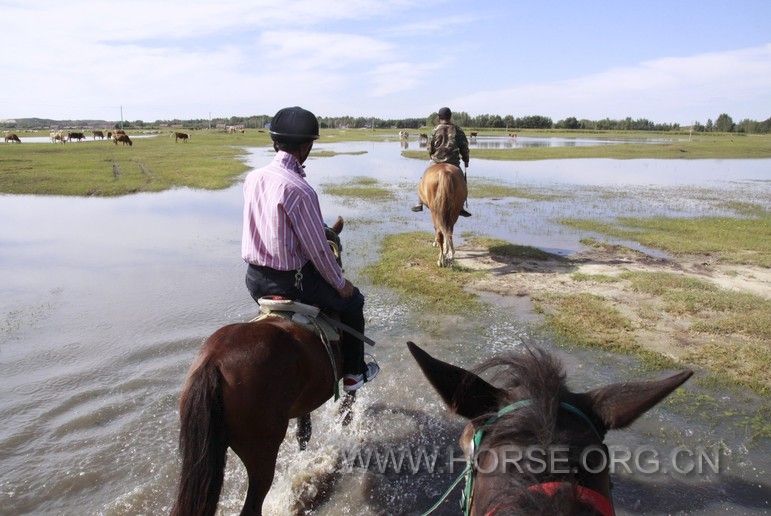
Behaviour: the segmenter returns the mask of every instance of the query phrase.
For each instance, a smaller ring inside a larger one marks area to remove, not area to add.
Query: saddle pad
[[[289,299],[265,298],[261,298],[258,302],[260,309],[260,314],[248,322],[255,322],[270,317],[281,317],[289,320],[309,330],[330,342],[340,340],[340,335],[336,328],[332,326],[324,320],[316,317],[319,313],[320,309],[314,306],[296,302]]]

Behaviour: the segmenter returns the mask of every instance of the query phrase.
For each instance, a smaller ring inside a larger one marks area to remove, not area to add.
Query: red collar
[[[614,508],[609,498],[596,491],[576,484],[575,489],[579,500],[591,506],[604,516],[615,516]],[[565,482],[544,482],[546,483],[536,484],[529,486],[528,490],[541,492],[549,496],[554,496],[561,487],[569,483]]]

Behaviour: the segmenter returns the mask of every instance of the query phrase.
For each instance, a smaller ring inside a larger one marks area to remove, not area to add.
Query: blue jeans
[[[261,297],[271,295],[278,295],[304,303],[317,306],[327,313],[338,313],[341,322],[363,334],[365,323],[363,314],[364,298],[358,288],[354,287],[354,294],[348,298],[342,298],[334,288],[325,281],[309,261],[301,270],[303,276],[301,282],[302,290],[295,286],[295,270],[281,271],[266,267],[249,264],[246,275],[246,286],[255,302]],[[341,347],[343,358],[343,374],[362,374],[365,370],[363,342],[347,333],[341,331]]]

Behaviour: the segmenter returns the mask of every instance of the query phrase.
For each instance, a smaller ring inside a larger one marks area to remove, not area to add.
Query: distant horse
[[[467,196],[467,184],[459,167],[446,163],[436,163],[427,168],[418,186],[418,190],[420,202],[428,207],[431,212],[432,219],[435,231],[435,240],[434,245],[440,248],[439,258],[437,263],[439,267],[449,266],[454,256],[453,230]]]
[[[114,140],[113,140],[116,146],[120,141],[123,145],[129,144],[128,145],[133,147],[133,143],[127,134],[120,134],[120,135],[116,133],[114,136]]]
[[[608,516],[614,515],[608,464],[613,462],[603,441],[608,430],[624,428],[665,398],[693,374],[687,370],[657,381],[642,381],[613,384],[583,393],[573,393],[566,387],[563,367],[555,357],[543,350],[531,348],[492,359],[475,369],[483,371],[495,370],[503,385],[497,388],[470,371],[435,359],[412,342],[408,342],[409,349],[426,377],[451,410],[469,421],[460,438],[461,448],[466,452],[467,466],[461,474],[466,483],[461,510],[467,514],[483,515],[506,514],[597,514]]]
[[[87,137],[81,132],[69,132],[67,137],[68,141],[72,141],[73,139],[77,139],[78,141],[79,142]]]
[[[190,136],[186,133],[180,132],[174,132],[173,135],[175,139],[175,143],[182,139],[183,142],[187,142]]]
[[[470,132],[469,135],[471,140],[476,140],[477,138],[478,132],[474,131],[472,132]]]
[[[103,131],[95,130],[93,131],[92,132],[94,141],[97,137],[103,140],[105,137]]]
[[[4,139],[5,143],[10,143],[8,142],[15,143],[21,143],[21,141],[17,135],[13,133],[10,134],[6,135],[5,135]]]
[[[334,395],[335,371],[342,371],[342,357],[339,342],[330,342],[335,368],[323,343],[316,334],[287,319],[268,318],[254,322],[230,324],[214,332],[203,344],[189,372],[180,396],[180,452],[182,460],[177,498],[170,514],[176,516],[215,514],[223,482],[227,447],[231,448],[244,464],[248,475],[248,489],[241,515],[261,515],[263,502],[272,482],[279,447],[285,436],[290,418],[299,418],[297,439],[302,450],[310,437],[310,413]],[[343,230],[343,219],[339,217],[326,236],[340,248],[338,234]],[[349,407],[354,397],[346,395],[342,406]]]
[[[106,135],[107,140],[108,139],[112,139],[113,133],[110,131],[108,131]]]

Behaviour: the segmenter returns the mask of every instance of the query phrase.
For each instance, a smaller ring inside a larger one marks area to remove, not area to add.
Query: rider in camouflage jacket
[[[460,168],[460,163],[462,158],[465,167],[468,167],[469,161],[469,150],[467,137],[461,128],[451,122],[451,112],[449,108],[443,107],[438,111],[439,123],[435,128],[432,133],[429,140],[429,153],[432,161],[436,163],[448,163],[456,166]],[[420,202],[412,208],[412,211],[422,211],[424,205]],[[472,216],[464,209],[462,209],[460,215],[466,217]],[[464,172],[464,180],[466,176]]]

